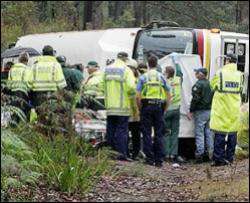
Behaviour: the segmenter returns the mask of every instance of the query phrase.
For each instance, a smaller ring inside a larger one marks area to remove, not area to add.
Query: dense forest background
[[[101,29],[119,27],[136,27],[145,25],[154,20],[163,20],[174,21],[185,27],[206,28],[211,28],[215,27],[230,31],[248,33],[249,27],[249,1],[1,1],[1,51],[7,48],[10,43],[16,41],[18,37],[28,34],[35,33],[80,30]]]

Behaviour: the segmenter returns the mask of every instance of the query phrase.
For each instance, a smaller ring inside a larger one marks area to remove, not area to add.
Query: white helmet
[[[138,65],[137,61],[133,59],[129,59],[126,61],[126,65],[133,68],[137,69]]]

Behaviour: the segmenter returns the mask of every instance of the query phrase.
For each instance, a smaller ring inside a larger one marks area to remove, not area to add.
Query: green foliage
[[[38,133],[34,133],[33,128],[25,131],[21,131],[22,137],[34,150],[37,162],[42,166],[42,172],[44,175],[45,180],[48,186],[57,188],[62,191],[65,191],[70,193],[77,192],[85,192],[92,187],[100,175],[107,171],[110,166],[108,163],[108,152],[104,150],[97,151],[90,145],[86,143],[79,137],[66,137],[60,134],[54,135],[54,139],[52,141]]]
[[[2,190],[7,191],[12,188],[19,188],[26,184],[36,184],[41,174],[39,171],[40,170],[40,166],[34,158],[34,154],[30,148],[10,129],[1,129],[1,184]]]
[[[122,16],[121,16],[117,19],[108,18],[105,20],[104,20],[103,24],[103,28],[107,29],[107,28],[124,27],[133,27],[133,26],[135,19],[133,16],[133,12],[130,10],[125,10]]]
[[[40,119],[45,118],[42,122],[48,126],[46,130],[50,132],[52,139],[37,131],[37,126],[21,123],[14,128],[6,127],[1,126],[1,200],[6,201],[14,201],[21,200],[24,198],[10,191],[21,191],[23,187],[32,186],[37,186],[39,180],[46,184],[51,188],[70,193],[78,192],[83,193],[92,187],[95,183],[111,166],[108,160],[109,155],[109,151],[105,150],[96,150],[91,145],[86,143],[82,138],[77,136],[72,129],[62,133],[59,129],[68,125],[72,127],[72,114],[75,104],[75,95],[67,91],[63,91],[53,95],[54,102],[49,101],[44,103],[41,108],[43,108]],[[10,111],[21,110],[15,107],[9,106],[7,101],[13,96],[1,94],[1,108]],[[50,118],[53,122],[48,122]]]
[[[55,133],[62,132],[67,133],[67,135],[71,136],[72,126],[73,111],[74,107],[74,102],[75,94],[69,91],[65,90],[60,91],[53,94],[48,98],[46,98],[44,102],[36,109],[38,116],[38,120],[37,127],[41,129],[42,131],[43,132],[50,136]]]

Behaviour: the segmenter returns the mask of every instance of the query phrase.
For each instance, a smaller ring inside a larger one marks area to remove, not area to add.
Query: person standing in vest
[[[178,156],[178,139],[180,123],[180,114],[181,92],[181,88],[182,78],[177,76],[175,76],[175,70],[173,67],[169,66],[167,67],[166,68],[166,72],[167,80],[171,87],[171,103],[167,111],[164,116],[166,133],[165,134],[165,154],[166,158],[171,160],[173,162],[182,162],[182,161]]]
[[[138,156],[141,149],[141,138],[140,123],[140,119],[139,110],[136,101],[136,95],[132,95],[130,99],[130,108],[131,114],[129,120],[129,131],[131,132],[132,140],[132,154],[131,158],[134,160],[136,160]],[[134,76],[136,80],[136,84],[137,84],[139,77],[138,64],[136,60],[132,59],[131,59],[127,61],[127,65],[133,72]]]
[[[101,70],[97,62],[95,61],[90,61],[86,67],[87,70],[89,75],[83,85],[84,90],[84,94],[91,96],[97,100],[99,102],[91,102],[88,108],[95,110],[100,110],[104,108],[104,90],[101,86],[101,81],[103,77],[104,72]]]
[[[129,154],[128,149],[128,122],[130,114],[130,105],[129,98],[135,94],[135,79],[132,71],[127,67],[126,62],[128,59],[128,54],[124,52],[119,52],[117,58],[114,63],[105,68],[104,75],[103,83],[105,96],[105,105],[107,112],[107,143],[115,150],[119,153],[117,160],[130,161],[128,157]]]
[[[211,89],[209,81],[206,77],[207,77],[207,68],[199,68],[194,70],[196,74],[195,75],[198,80],[192,88],[192,98],[190,108],[190,112],[187,117],[191,120],[194,116],[195,133],[195,137],[196,149],[195,153],[196,163],[198,164],[203,162],[210,161],[213,151],[213,136],[210,130],[209,124],[210,118],[211,105],[213,96],[213,93]]]
[[[214,131],[215,135],[214,148],[213,158],[213,162],[212,166],[219,166],[226,165],[232,163],[234,159],[235,149],[237,142],[237,134],[239,127],[240,117],[241,95],[243,79],[243,74],[237,70],[237,58],[234,54],[230,54],[226,56],[226,65],[219,70],[214,77],[211,82],[211,86],[215,92],[213,97],[211,114],[210,127]]]
[[[163,75],[157,71],[157,57],[151,56],[148,60],[148,64],[150,69],[147,73],[143,74],[139,79],[137,87],[137,102],[138,106],[141,111],[141,129],[143,136],[143,151],[146,156],[145,164],[154,165],[158,167],[162,167],[164,156],[164,142],[163,138],[164,130],[164,120],[163,116],[166,111],[168,106],[170,102],[170,91],[171,87],[167,83]],[[152,125],[154,128],[154,142],[152,139]]]
[[[10,70],[8,76],[8,86],[11,91],[11,94],[17,97],[19,101],[15,100],[14,100],[12,105],[17,107],[21,109],[24,113],[27,116],[30,109],[28,104],[29,100],[28,93],[29,93],[29,89],[27,81],[28,81],[28,73],[30,68],[27,66],[29,59],[29,54],[25,52],[24,52],[19,55],[18,63],[14,64]]]
[[[62,89],[67,86],[63,73],[61,66],[57,61],[56,57],[54,56],[54,52],[55,52],[51,46],[48,45],[43,48],[43,56],[40,56],[32,67],[32,74],[30,74],[29,80],[31,84],[32,96],[32,104],[35,108],[36,107],[42,104],[47,99],[50,94],[59,90],[60,89]]]

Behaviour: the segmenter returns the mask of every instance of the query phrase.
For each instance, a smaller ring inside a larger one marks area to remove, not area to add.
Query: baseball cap
[[[87,65],[87,67],[90,66],[94,67],[92,66],[97,67],[98,67],[98,63],[95,61],[89,61]]]
[[[42,49],[43,55],[54,55],[55,51],[56,50],[52,50],[54,49],[49,45],[45,45],[47,46],[44,46],[43,51]]]
[[[207,73],[208,73],[206,68],[198,68],[193,70],[196,72],[199,72],[205,74],[203,75],[207,75]]]
[[[119,59],[121,57],[128,58],[128,54],[125,52],[119,52],[117,56]]]

